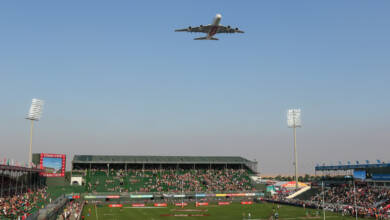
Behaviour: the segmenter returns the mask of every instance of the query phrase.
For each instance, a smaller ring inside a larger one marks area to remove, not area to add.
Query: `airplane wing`
[[[204,25],[206,26],[201,25],[197,27],[193,27],[189,26],[188,28],[182,29],[176,29],[175,32],[193,32],[208,33],[210,31],[211,25]]]
[[[224,26],[220,25],[218,28],[217,34],[218,33],[243,33],[245,32],[237,28],[233,28],[229,26]]]

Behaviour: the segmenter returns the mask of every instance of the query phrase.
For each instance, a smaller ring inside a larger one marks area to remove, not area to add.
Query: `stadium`
[[[65,172],[66,155],[39,153],[33,155],[34,169],[6,161],[0,166],[1,184],[0,198],[9,198],[2,201],[2,219],[11,219],[19,217],[27,219],[187,219],[225,219],[306,218],[321,218],[325,209],[327,218],[343,219],[356,217],[363,218],[387,218],[390,208],[390,164],[379,161],[375,164],[353,164],[333,166],[318,165],[314,168],[317,174],[304,182],[299,182],[299,187],[295,189],[295,182],[261,178],[257,172],[257,162],[240,157],[208,156],[155,156],[73,155],[71,171]],[[20,200],[21,201],[10,207],[5,204]],[[64,171],[52,173],[52,169]]]
[[[44,1],[3,1],[0,8],[1,39],[0,44],[1,107],[0,140],[0,220],[294,220],[390,220],[390,160],[389,155],[390,99],[390,1],[306,1],[181,1],[96,1],[92,0]]]

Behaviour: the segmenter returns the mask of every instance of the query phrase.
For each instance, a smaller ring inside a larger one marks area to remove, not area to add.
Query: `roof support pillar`
[[[9,174],[9,180],[10,178],[9,185],[9,196],[11,196],[11,187],[12,183],[11,185],[12,177],[12,170]]]
[[[2,182],[1,186],[0,197],[3,198],[3,194],[4,184],[4,173],[2,170],[2,180],[1,184]]]

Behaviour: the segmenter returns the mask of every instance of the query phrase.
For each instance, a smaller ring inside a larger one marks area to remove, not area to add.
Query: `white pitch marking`
[[[98,220],[97,208],[96,204],[95,207],[96,219]]]

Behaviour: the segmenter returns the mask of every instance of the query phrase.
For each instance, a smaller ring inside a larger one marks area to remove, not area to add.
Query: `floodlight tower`
[[[294,160],[295,170],[295,175],[296,189],[298,189],[298,162],[297,158],[296,141],[296,129],[297,127],[301,127],[301,110],[299,109],[289,109],[287,112],[287,121],[288,127],[293,128],[294,140],[294,154],[295,162]]]
[[[41,117],[43,108],[44,101],[43,100],[35,99],[36,98],[32,99],[32,103],[30,107],[29,112],[26,118],[27,119],[31,121],[30,136],[29,155],[29,167],[32,167],[32,143],[33,131],[34,121],[38,121]]]

